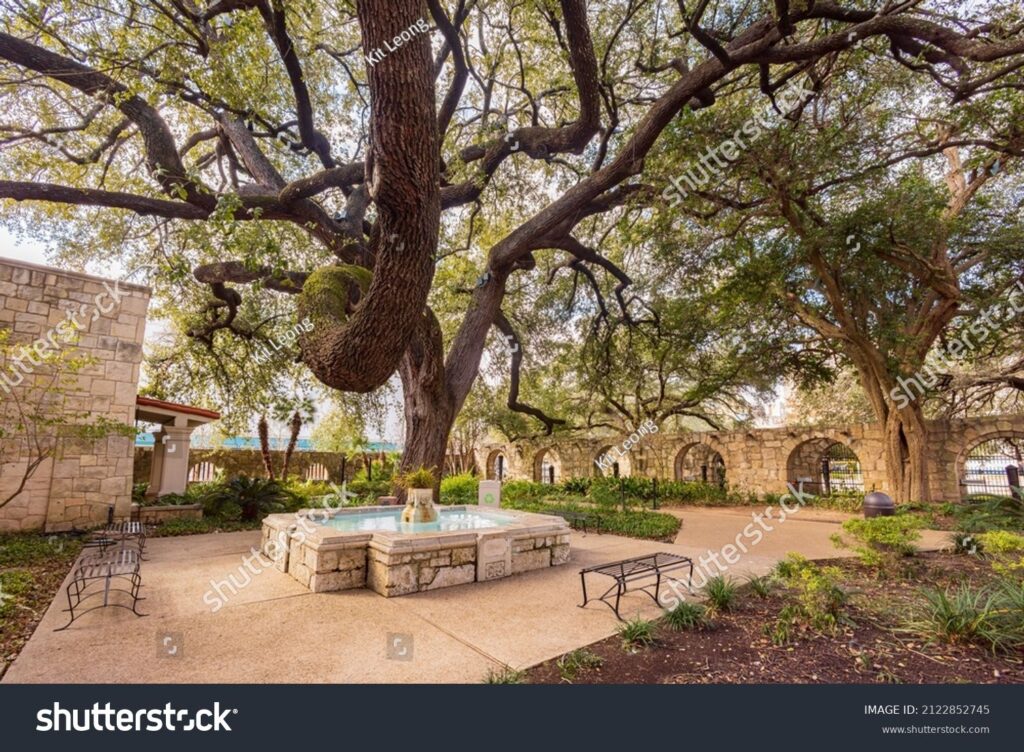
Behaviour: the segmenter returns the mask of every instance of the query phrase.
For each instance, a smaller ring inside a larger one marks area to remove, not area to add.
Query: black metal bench
[[[147,530],[145,524],[136,520],[131,521],[111,522],[104,527],[94,531],[85,544],[86,547],[99,547],[102,553],[112,546],[118,546],[123,549],[131,544],[138,550],[140,560],[145,547]]]
[[[692,592],[693,559],[681,555],[664,552],[657,553],[646,555],[581,569],[580,574],[583,593],[583,602],[579,607],[585,607],[590,600],[599,600],[612,609],[620,621],[624,621],[619,612],[620,597],[629,590],[629,584],[644,579],[654,578],[654,582],[633,589],[644,592],[660,606],[659,597],[662,579],[683,583],[679,579],[667,576],[667,572],[674,571],[688,567],[689,572],[685,587]],[[615,581],[601,596],[593,598],[587,596],[586,574],[598,574],[610,577]],[[615,597],[614,607],[608,600],[614,591]],[[648,589],[654,587],[653,593]]]
[[[138,616],[145,616],[137,611],[141,583],[140,567],[141,563],[141,551],[133,545],[123,546],[114,549],[83,555],[76,565],[66,591],[68,607],[65,611],[70,613],[69,623],[53,631],[61,631],[68,628],[78,618],[90,611],[109,606],[116,606],[130,610]],[[132,601],[130,606],[123,603],[111,602],[110,593],[122,593],[128,595]],[[82,608],[82,603],[101,595],[103,603]],[[123,583],[125,587],[114,587],[115,580]]]
[[[573,529],[582,530],[584,534],[588,534],[588,526],[593,525],[597,533],[601,534],[601,517],[597,514],[564,509],[554,509],[552,513],[565,519]]]

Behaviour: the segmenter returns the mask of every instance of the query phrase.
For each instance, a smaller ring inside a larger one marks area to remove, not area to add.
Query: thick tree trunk
[[[885,455],[887,474],[893,486],[893,495],[898,502],[918,501],[926,502],[931,500],[928,467],[928,431],[920,405],[915,401],[900,409],[893,406],[886,417],[884,424]]]
[[[273,480],[275,479],[269,440],[269,426],[265,415],[260,417],[258,425],[258,432],[261,454],[264,467],[268,479]]]
[[[399,469],[402,474],[422,467],[433,470],[438,482],[435,488],[435,498],[439,500],[439,480],[445,466],[445,456],[449,435],[455,419],[455,403],[446,383],[443,356],[443,345],[440,327],[432,312],[428,310],[424,314],[399,367],[403,387],[405,427],[405,444]]]
[[[884,457],[888,486],[885,490],[898,502],[931,501],[928,460],[928,428],[924,418],[922,402],[923,395],[907,393],[907,389],[889,374],[885,358],[876,351],[864,347],[859,350],[850,350],[850,354],[857,368],[860,380],[878,421],[883,427]]]

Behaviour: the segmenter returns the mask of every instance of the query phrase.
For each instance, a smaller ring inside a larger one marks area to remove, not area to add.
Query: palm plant
[[[254,520],[262,516],[285,510],[285,504],[293,498],[292,494],[277,481],[272,479],[254,478],[242,475],[216,486],[204,497],[204,511],[214,516],[227,516],[233,505],[240,509],[240,518],[245,521]]]

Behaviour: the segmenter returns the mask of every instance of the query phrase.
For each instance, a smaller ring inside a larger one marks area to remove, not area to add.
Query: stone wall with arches
[[[867,423],[832,427],[794,427],[651,435],[617,459],[621,475],[701,480],[701,467],[708,467],[708,482],[715,482],[719,457],[725,482],[732,488],[763,494],[786,492],[787,483],[809,478],[816,484],[822,484],[821,460],[826,456],[840,457],[846,478],[856,472],[856,486],[866,491],[876,490],[888,491],[884,457],[884,431],[880,423]],[[497,455],[504,457],[504,480],[539,480],[539,469],[545,455],[557,457],[556,483],[572,477],[596,477],[613,473],[597,466],[596,459],[622,445],[625,435],[590,438],[545,437],[508,444],[488,444],[477,449],[477,467],[488,468],[487,477],[493,477],[490,464]],[[1015,437],[1024,440],[1024,414],[929,422],[930,480],[933,500],[959,501],[966,492],[963,483],[965,462],[972,448],[989,439]]]

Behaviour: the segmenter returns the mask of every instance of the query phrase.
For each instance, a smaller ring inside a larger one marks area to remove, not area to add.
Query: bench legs
[[[625,576],[613,577],[615,584],[607,589],[600,597],[588,598],[586,582],[586,570],[581,570],[580,574],[583,597],[583,602],[577,606],[583,609],[591,600],[597,600],[602,602],[612,610],[620,621],[625,621],[620,613],[621,596],[628,591],[628,581]],[[693,563],[690,559],[688,563],[688,576],[685,583],[680,579],[664,574],[659,570],[653,573],[656,582],[636,588],[634,590],[647,594],[660,608],[660,587],[662,579],[683,584],[692,595],[693,591],[692,586]],[[607,600],[614,589],[615,593],[615,602],[614,606]],[[654,593],[649,590],[653,585]]]
[[[62,631],[70,627],[73,622],[90,611],[110,606],[124,608],[131,611],[140,618],[147,615],[137,611],[138,602],[146,599],[139,597],[139,591],[141,587],[141,574],[136,571],[130,574],[124,573],[108,574],[101,578],[97,577],[89,578],[73,579],[68,585],[66,592],[69,607],[63,611],[69,613],[70,617],[69,622],[53,631]],[[110,596],[112,592],[124,593],[130,597],[131,605],[110,602]],[[82,603],[87,599],[101,595],[103,596],[101,604],[82,609]],[[130,589],[112,587],[112,581],[116,578],[127,580]],[[103,580],[103,591],[87,592],[92,584],[100,579]]]

